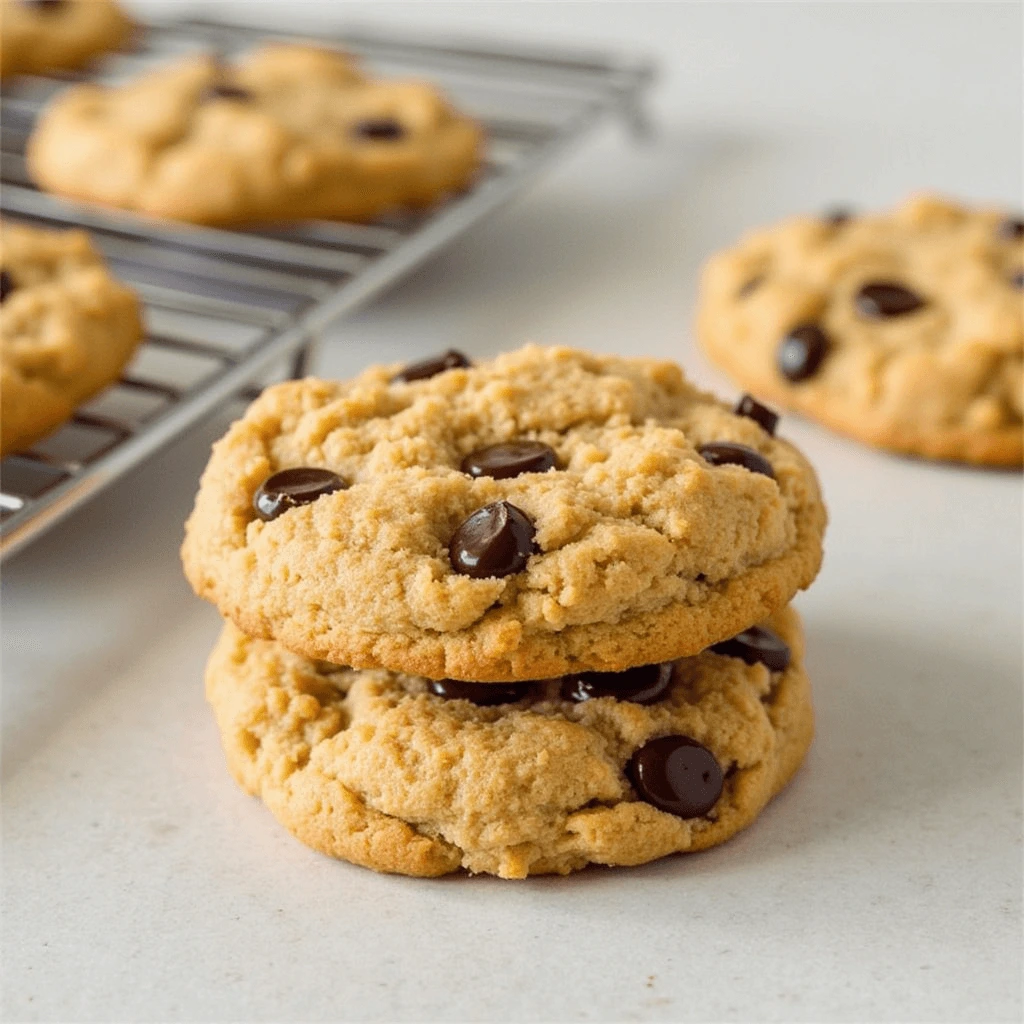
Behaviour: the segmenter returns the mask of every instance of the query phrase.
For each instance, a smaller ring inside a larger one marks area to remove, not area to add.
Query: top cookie
[[[689,385],[674,364],[531,346],[473,367],[455,353],[430,365],[370,368],[351,382],[306,380],[269,387],[215,447],[186,530],[182,559],[193,587],[250,636],[278,641],[298,654],[361,668],[379,667],[436,678],[493,681],[547,678],[575,670],[616,670],[693,654],[757,622],[810,583],[819,569],[825,514],[814,473],[796,449]]]
[[[709,355],[752,392],[799,410],[841,432],[879,446],[915,455],[997,465],[1020,465],[1024,451],[1024,373],[1024,223],[995,210],[973,210],[935,197],[915,197],[890,213],[858,216],[799,217],[748,235],[739,245],[710,259],[703,276],[698,317],[699,336]]]
[[[0,75],[36,74],[82,67],[100,54],[119,48],[127,43],[135,26],[114,0],[0,0]]]
[[[62,424],[82,402],[116,379],[142,339],[140,305],[135,293],[112,277],[84,231],[48,231],[17,224],[4,224],[0,236],[0,455],[24,449]]]
[[[477,124],[457,114],[433,86],[420,82],[371,80],[362,75],[349,57],[333,51],[302,45],[270,45],[229,66],[208,55],[193,56],[122,87],[79,86],[65,91],[44,111],[27,147],[29,170],[39,186],[49,191],[162,217],[214,225],[316,218],[366,221],[391,208],[426,205],[469,184],[481,160],[482,134]]]

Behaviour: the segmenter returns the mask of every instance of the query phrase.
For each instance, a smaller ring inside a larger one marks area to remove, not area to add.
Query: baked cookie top
[[[579,669],[618,669],[698,652],[777,609],[813,580],[819,568],[825,515],[813,470],[795,448],[691,386],[673,363],[592,355],[570,349],[529,346],[474,366],[457,353],[410,367],[374,366],[347,383],[311,379],[269,387],[215,447],[186,530],[183,559],[192,586],[251,636],[278,640],[293,651],[341,664],[479,681],[541,678]]]
[[[0,453],[5,454],[24,448],[60,425],[83,401],[116,378],[143,336],[139,305],[135,293],[112,277],[84,232],[44,230],[6,222],[0,226]]]
[[[503,686],[439,683],[379,670],[359,672],[310,661],[226,627],[208,663],[206,692],[217,718],[230,770],[244,789],[261,797],[279,820],[302,841],[325,853],[382,871],[431,876],[463,869],[514,878],[543,873],[567,873],[589,864],[636,865],[676,852],[701,850],[721,842],[750,823],[797,769],[812,739],[813,719],[798,618],[787,607],[747,639],[738,638],[727,653],[708,652],[667,665],[653,665],[615,677],[582,675],[540,683]]]
[[[749,235],[708,262],[703,275],[697,329],[707,353],[753,393],[801,411],[835,429],[875,445],[917,455],[1003,465],[1019,464],[1022,460],[1024,384],[1024,221],[992,209],[973,209],[932,196],[920,196],[884,214],[798,217]]]
[[[477,124],[457,113],[435,88],[426,82],[373,80],[363,75],[349,56],[312,45],[268,45],[229,65],[210,55],[194,55],[118,88],[84,84],[65,91],[44,111],[28,144],[28,169],[42,189],[161,217],[211,224],[314,218],[368,220],[391,208],[427,205],[469,184],[482,158],[482,134]]]
[[[33,74],[81,67],[99,55],[126,45],[135,27],[114,0],[0,0],[0,75]]]

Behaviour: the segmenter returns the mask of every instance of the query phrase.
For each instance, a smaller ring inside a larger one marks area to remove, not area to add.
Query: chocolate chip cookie
[[[567,873],[589,864],[637,865],[674,853],[701,850],[722,842],[752,822],[797,770],[812,740],[813,718],[799,620],[785,607],[769,620],[718,648],[667,665],[646,665],[618,676],[575,674],[560,679],[503,686],[430,680],[382,671],[355,671],[299,657],[270,642],[250,639],[228,624],[207,665],[207,694],[220,728],[230,770],[245,791],[259,796],[287,829],[316,850],[382,871],[432,877],[461,869],[513,878],[542,873]]]
[[[1000,466],[1019,466],[1024,454],[1024,372],[1024,221],[1002,211],[971,208],[926,195],[911,200],[887,214],[859,215],[839,211],[823,216],[794,218],[754,233],[708,262],[703,277],[697,325],[700,339],[709,355],[754,394],[800,411],[835,430],[871,444],[912,455]]]
[[[0,455],[23,449],[51,432],[71,416],[77,406],[116,379],[143,336],[139,303],[134,293],[112,277],[84,232],[43,230],[6,222],[0,230]]]
[[[28,146],[28,168],[39,186],[52,192],[165,218],[220,225],[316,218],[366,221],[392,208],[425,206],[469,185],[482,159],[482,131],[473,121],[457,113],[432,85],[415,81],[388,81],[366,78],[349,56],[308,45],[269,45],[230,65],[208,55],[193,56],[115,89],[88,84],[65,91],[43,113]]]
[[[795,447],[773,435],[774,422],[750,409],[740,415],[689,384],[675,364],[531,346],[476,365],[455,351],[408,367],[374,366],[352,381],[297,380],[268,388],[215,447],[186,530],[182,559],[194,589],[250,636],[275,640],[299,654],[345,665],[475,681],[533,680],[581,670],[615,670],[699,653],[785,604],[818,573],[826,515],[813,471]]]
[[[134,30],[133,24],[114,0],[0,0],[0,76],[6,77],[18,74],[36,74],[81,68],[98,56],[123,46],[128,42]]]

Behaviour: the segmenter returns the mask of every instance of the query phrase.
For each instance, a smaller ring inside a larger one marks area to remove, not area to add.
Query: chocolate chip
[[[627,773],[634,788],[641,799],[659,809],[683,818],[703,817],[715,804],[721,795],[724,779],[722,769],[708,749],[691,738],[679,735],[669,735],[649,741],[634,753],[627,767]]]
[[[356,135],[361,138],[382,141],[393,141],[401,138],[405,133],[403,126],[393,118],[380,118],[362,121],[356,125],[354,130]]]
[[[737,298],[743,298],[747,296],[757,289],[764,282],[764,275],[758,275],[747,280],[740,288],[737,294]]]
[[[472,365],[469,359],[459,351],[451,349],[441,355],[408,365],[392,378],[392,382],[408,382],[427,379],[445,371],[456,368],[467,368]]]
[[[1024,219],[1018,218],[1007,218],[999,224],[998,233],[1002,238],[1009,240],[1015,240],[1024,237]]]
[[[495,684],[459,681],[448,679],[428,681],[428,689],[432,694],[445,699],[459,699],[468,701],[481,706],[491,706],[514,703],[531,694],[533,683]]]
[[[506,501],[500,501],[481,508],[468,517],[457,529],[449,544],[450,563],[456,572],[476,578],[503,577],[522,571],[530,555],[539,551],[535,542],[535,528],[528,516],[519,508]]]
[[[1019,270],[1011,276],[1010,281],[1013,286],[1018,289],[1024,289],[1024,270]]]
[[[338,475],[328,470],[309,467],[297,467],[279,471],[266,479],[256,491],[252,505],[261,520],[270,521],[292,508],[312,502],[323,496],[345,488],[346,484]]]
[[[28,6],[38,8],[44,11],[54,11],[65,6],[68,0],[22,0]]]
[[[0,270],[0,302],[3,302],[14,289],[15,286],[12,277],[8,271],[4,270]]]
[[[871,282],[862,286],[855,299],[855,304],[858,311],[863,316],[875,319],[888,318],[906,315],[915,311],[925,304],[923,299],[912,291],[897,283],[889,282]]]
[[[714,645],[710,648],[714,653],[742,659],[749,665],[760,663],[765,665],[771,672],[784,671],[790,663],[790,649],[786,643],[772,631],[760,626],[753,626],[734,637]]]
[[[697,450],[701,457],[713,465],[718,466],[733,464],[741,466],[752,472],[763,474],[774,480],[775,476],[771,463],[757,451],[741,444],[729,442],[713,442],[698,446]]]
[[[783,340],[777,354],[777,366],[781,374],[791,381],[797,382],[807,379],[813,375],[827,354],[829,347],[828,337],[820,327],[815,324],[803,324],[794,328]]]
[[[654,704],[663,699],[671,688],[673,663],[666,662],[632,668],[622,672],[590,672],[567,676],[562,684],[560,692],[563,699],[578,702],[607,697],[644,705]]]
[[[777,424],[780,416],[767,407],[761,404],[748,394],[744,394],[739,400],[734,410],[734,414],[755,420],[769,435],[774,436]]]
[[[498,479],[512,478],[524,473],[543,473],[557,466],[557,456],[551,447],[541,442],[525,440],[501,443],[478,449],[466,456],[461,463],[461,471],[474,478],[487,477]]]
[[[216,82],[207,87],[200,97],[200,102],[207,102],[222,99],[246,102],[253,98],[251,93],[246,89],[223,82]]]
[[[852,219],[853,215],[849,209],[841,207],[836,207],[829,210],[822,216],[826,224],[837,227],[846,223]]]

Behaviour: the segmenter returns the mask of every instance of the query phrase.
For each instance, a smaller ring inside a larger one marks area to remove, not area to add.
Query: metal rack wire
[[[428,76],[487,127],[489,146],[485,169],[473,189],[430,212],[385,218],[371,225],[325,222],[239,232],[162,222],[54,198],[35,190],[25,171],[24,147],[38,111],[54,93],[79,76],[21,79],[0,97],[0,209],[6,219],[59,228],[77,226],[87,228],[117,275],[137,290],[146,304],[147,336],[131,366],[116,384],[79,410],[67,425],[31,450],[5,458],[0,466],[0,556],[11,554],[234,395],[248,393],[273,368],[286,361],[293,376],[306,372],[313,339],[326,325],[361,304],[516,193],[551,160],[609,117],[620,117],[642,130],[641,97],[654,72],[647,61],[613,54],[484,46],[468,41],[406,39],[359,28],[329,41],[360,56],[375,73]],[[120,81],[189,50],[213,49],[228,56],[281,33],[190,19],[148,29],[143,47],[105,62],[99,81]]]

